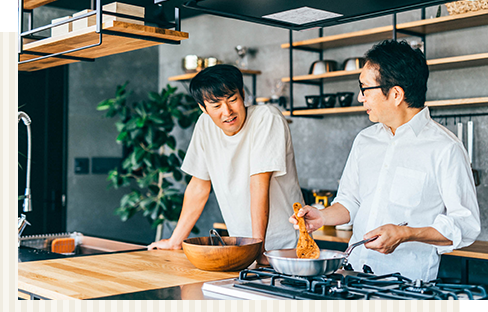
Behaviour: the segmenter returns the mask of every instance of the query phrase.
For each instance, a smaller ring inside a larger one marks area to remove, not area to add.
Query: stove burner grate
[[[488,299],[486,291],[483,287],[479,286],[455,284],[442,284],[437,280],[426,282],[419,280],[414,281],[397,273],[378,276],[362,273],[358,273],[354,275],[347,274],[344,276],[340,274],[307,277],[293,276],[279,273],[270,268],[260,268],[241,271],[234,287],[252,290],[291,299],[329,300],[386,299],[402,300],[409,299],[419,300],[478,299]]]

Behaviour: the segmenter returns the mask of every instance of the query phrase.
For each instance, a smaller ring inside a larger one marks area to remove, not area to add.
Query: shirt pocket
[[[401,167],[397,167],[395,173],[392,183],[392,186],[390,192],[389,200],[395,204],[407,207],[414,207],[419,205],[421,200],[423,187],[425,182],[426,174],[425,172],[409,169]]]

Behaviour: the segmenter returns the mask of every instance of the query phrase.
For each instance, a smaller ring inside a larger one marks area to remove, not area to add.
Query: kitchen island
[[[67,300],[68,299],[101,299],[133,293],[162,290],[167,290],[164,299],[204,299],[201,290],[202,282],[238,277],[238,272],[213,272],[199,270],[190,263],[182,250],[145,250],[139,251],[107,254],[27,262],[18,264],[18,289],[23,298]]]

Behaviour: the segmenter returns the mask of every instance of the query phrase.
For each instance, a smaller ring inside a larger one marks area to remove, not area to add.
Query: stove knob
[[[363,267],[363,272],[366,273],[370,274],[374,274],[374,273],[371,268],[372,267],[367,266],[369,265],[364,264]]]
[[[343,269],[347,271],[354,271],[354,270],[351,264],[349,262]]]
[[[420,279],[416,279],[415,282],[415,287],[421,287],[422,285],[422,280]]]

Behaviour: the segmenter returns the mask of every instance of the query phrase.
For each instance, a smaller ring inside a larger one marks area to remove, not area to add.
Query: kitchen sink
[[[136,244],[123,242],[107,239],[90,236],[86,236],[78,232],[73,232],[71,233],[67,233],[40,235],[36,235],[21,237],[19,251],[19,262],[53,259],[77,256],[101,254],[140,250],[145,250],[147,246]],[[71,252],[56,252],[56,248],[53,249],[52,242],[60,238],[64,239],[66,238],[73,239],[74,243],[74,250]]]

